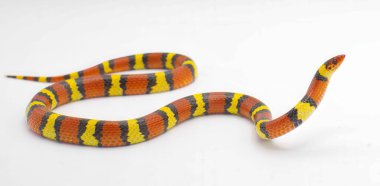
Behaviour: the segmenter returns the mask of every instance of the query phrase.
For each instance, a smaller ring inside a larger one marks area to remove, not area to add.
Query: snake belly
[[[26,110],[27,122],[33,132],[46,138],[61,142],[91,146],[106,147],[131,145],[149,140],[164,133],[175,126],[190,118],[212,114],[229,114],[242,116],[252,121],[260,138],[265,139],[273,139],[289,132],[302,124],[312,113],[320,103],[326,90],[327,86],[332,75],[342,62],[345,56],[341,55],[331,58],[318,69],[305,95],[298,104],[285,114],[273,120],[269,107],[259,100],[246,94],[227,92],[214,92],[195,94],[179,99],[143,117],[119,121],[111,121],[81,118],[62,115],[51,111],[64,104],[80,100],[98,97],[119,96],[154,93],[168,91],[183,87],[193,82],[197,75],[197,69],[193,60],[184,55],[173,53],[147,53],[133,55],[110,60],[90,68],[65,75],[49,77],[41,76],[36,77],[30,76],[7,76],[13,78],[43,82],[56,82],[40,91],[32,98]],[[108,75],[112,73],[139,69],[168,69],[164,71],[155,73],[126,75],[114,74]]]

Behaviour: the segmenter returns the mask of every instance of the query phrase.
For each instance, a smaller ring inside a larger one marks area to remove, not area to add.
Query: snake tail
[[[61,142],[100,147],[123,146],[143,142],[154,138],[164,133],[179,124],[191,118],[214,114],[224,114],[239,115],[252,121],[260,138],[268,140],[276,138],[289,132],[301,125],[317,108],[322,99],[332,75],[336,71],[346,57],[342,55],[331,58],[317,70],[305,95],[297,105],[283,115],[273,120],[269,108],[261,101],[251,96],[240,93],[226,92],[212,92],[195,94],[177,100],[145,116],[137,118],[117,121],[112,121],[82,118],[62,115],[51,111],[60,106],[71,102],[98,97],[119,96],[154,93],[168,91],[183,87],[193,82],[197,75],[197,69],[195,64],[190,58],[180,54],[170,53],[148,53],[146,54],[138,54],[106,61],[96,66],[81,71],[59,76],[50,77],[38,76],[9,76],[13,78],[43,82],[56,82],[37,93],[32,99],[26,109],[27,123],[33,132],[46,138]],[[135,74],[127,75],[113,74],[109,75],[108,73],[140,69],[167,69],[166,71],[147,74]]]
[[[197,75],[195,64],[190,58],[184,55],[172,53],[148,53],[144,54],[139,54],[117,58],[115,59],[107,60],[95,66],[79,71],[63,75],[57,76],[33,76],[11,75],[5,76],[9,78],[14,78],[22,80],[34,81],[41,82],[57,82],[69,79],[74,79],[82,77],[86,77],[113,73],[133,70],[152,69],[164,69],[171,70],[175,69],[176,75],[183,73],[185,73],[187,78],[187,74],[189,70],[190,70],[194,77]]]

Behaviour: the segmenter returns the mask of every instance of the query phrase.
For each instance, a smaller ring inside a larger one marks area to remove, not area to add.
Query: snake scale
[[[43,82],[56,82],[40,91],[32,98],[26,110],[27,122],[32,131],[43,137],[61,142],[91,146],[105,147],[131,145],[149,140],[167,131],[182,122],[195,117],[213,114],[227,114],[238,115],[249,119],[255,123],[256,131],[261,139],[272,139],[283,135],[301,125],[312,113],[320,103],[332,75],[344,60],[345,55],[341,55],[331,58],[318,69],[305,95],[298,104],[285,114],[273,120],[269,108],[261,101],[253,97],[239,93],[225,92],[215,92],[195,94],[177,100],[145,116],[139,118],[120,121],[110,121],[80,118],[62,115],[51,111],[64,104],[80,100],[98,97],[146,94],[168,91],[183,87],[193,82],[197,76],[197,69],[193,60],[186,56],[174,53],[148,53],[133,55],[110,60],[90,68],[65,75],[52,77],[12,76],[6,77]],[[110,73],[142,69],[168,69],[165,71],[146,74],[137,74],[123,75]]]

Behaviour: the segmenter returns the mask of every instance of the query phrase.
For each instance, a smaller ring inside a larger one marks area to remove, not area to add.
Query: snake
[[[31,130],[38,135],[59,142],[100,147],[108,147],[125,146],[147,141],[162,134],[183,122],[192,118],[206,115],[221,114],[237,115],[251,120],[259,137],[265,140],[270,140],[286,134],[299,126],[316,110],[322,99],[332,75],[343,62],[345,55],[339,55],[328,60],[320,66],[314,76],[304,97],[289,111],[273,120],[269,107],[257,98],[242,93],[226,92],[212,92],[200,93],[181,98],[147,115],[137,118],[117,121],[113,121],[83,118],[68,116],[53,112],[55,108],[65,104],[81,100],[99,97],[134,95],[156,93],[174,90],[188,85],[196,79],[198,73],[195,62],[190,58],[184,55],[176,53],[142,53],[108,60],[90,68],[64,75],[56,76],[32,76],[10,75],[6,77],[25,80],[54,83],[40,91],[33,97],[26,109],[26,120]],[[142,69],[165,69],[154,73],[136,74],[116,74],[119,72]]]

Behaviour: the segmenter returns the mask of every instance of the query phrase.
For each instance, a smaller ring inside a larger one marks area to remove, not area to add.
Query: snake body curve
[[[172,53],[148,53],[133,55],[110,60],[104,62],[91,68],[65,75],[52,77],[12,76],[7,77],[42,82],[56,82],[40,91],[32,98],[26,110],[27,122],[32,131],[43,137],[61,142],[100,147],[123,146],[147,141],[163,133],[184,121],[194,117],[212,114],[230,114],[242,116],[254,122],[256,130],[261,139],[272,139],[283,135],[301,125],[312,113],[320,103],[332,75],[342,62],[345,56],[341,55],[331,58],[320,67],[314,76],[306,94],[297,105],[288,112],[273,120],[269,108],[261,101],[253,97],[239,93],[225,92],[215,92],[196,94],[179,99],[145,116],[139,118],[120,121],[110,121],[72,117],[52,112],[55,108],[64,104],[80,100],[98,97],[146,94],[167,91],[177,89],[192,83],[197,75],[197,69],[193,60],[184,55]],[[106,75],[110,73],[140,69],[167,69],[167,71],[145,74],[122,75],[118,74]]]

